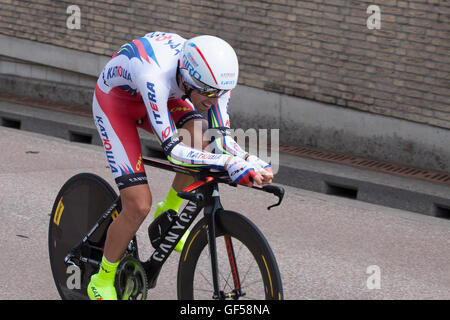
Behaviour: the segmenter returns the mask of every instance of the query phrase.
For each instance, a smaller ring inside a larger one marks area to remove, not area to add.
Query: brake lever
[[[264,186],[253,185],[252,188],[253,188],[270,193],[271,193],[278,197],[278,202],[266,208],[269,210],[272,208],[280,205],[283,199],[285,192],[284,188],[280,186],[272,185],[262,185]]]
[[[280,205],[283,199],[285,192],[284,188],[280,186],[270,185],[266,185],[262,187],[265,191],[273,194],[278,197],[278,201],[277,203],[267,207],[268,211],[269,210],[272,208]]]

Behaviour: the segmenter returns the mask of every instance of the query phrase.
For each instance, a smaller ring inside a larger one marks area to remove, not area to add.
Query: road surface
[[[267,212],[266,207],[276,200],[270,196],[244,187],[233,188],[228,186],[221,189],[222,201],[225,208],[241,212],[254,221],[266,236],[276,256],[282,276],[285,299],[450,299],[450,221],[442,219],[312,192],[286,186],[286,195],[282,205]],[[51,275],[48,255],[47,238],[49,216],[56,194],[67,179],[80,172],[93,172],[103,177],[115,187],[102,147],[75,143],[51,137],[8,128],[0,127],[0,299],[60,299]],[[167,262],[159,278],[157,287],[149,292],[148,299],[176,299],[176,278],[178,254],[174,252]],[[158,169],[146,167],[155,203],[162,200],[168,190],[173,174]],[[146,237],[146,229],[151,220],[151,213],[138,234],[140,253],[146,256],[150,255],[150,246]]]

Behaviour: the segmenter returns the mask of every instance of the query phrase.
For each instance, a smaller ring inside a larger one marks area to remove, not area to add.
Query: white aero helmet
[[[180,57],[180,72],[185,82],[203,94],[209,96],[219,96],[225,92],[236,87],[238,78],[238,73],[239,69],[237,56],[232,47],[225,41],[217,37],[206,35],[201,35],[188,40],[184,43],[182,54]]]

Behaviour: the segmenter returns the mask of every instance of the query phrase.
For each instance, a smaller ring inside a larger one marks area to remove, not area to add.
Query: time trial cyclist
[[[101,265],[99,272],[93,275],[88,286],[88,294],[91,299],[117,299],[114,281],[118,264],[129,243],[150,211],[152,198],[143,163],[140,139],[136,128],[141,128],[155,135],[169,161],[175,164],[188,167],[203,167],[227,171],[233,182],[244,185],[272,183],[273,175],[270,165],[254,155],[247,154],[226,131],[230,128],[228,105],[232,89],[237,86],[239,67],[236,53],[227,42],[217,37],[204,35],[187,40],[174,33],[153,32],[123,45],[105,66],[98,79],[93,99],[93,116],[102,141],[108,163],[121,195],[122,211],[108,228]],[[164,201],[157,204],[155,217],[168,209],[178,211],[183,201],[177,194],[193,182],[193,177],[177,173]],[[211,142],[204,137],[203,132],[212,128],[217,130],[217,134]],[[189,144],[177,134],[180,127],[188,132],[191,138]],[[175,250],[181,251],[188,232],[179,241]]]

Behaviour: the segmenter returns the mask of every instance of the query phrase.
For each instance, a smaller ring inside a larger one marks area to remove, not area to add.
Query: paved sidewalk
[[[450,184],[432,182],[420,179],[401,176],[380,171],[303,157],[281,152],[279,161],[280,165],[274,182],[309,190],[348,198],[429,215],[450,219]],[[27,98],[14,100],[4,96],[0,96],[0,125],[49,135],[72,141],[100,145],[100,141],[93,121],[86,109],[74,109],[70,106],[54,104],[48,105],[44,109],[39,103]],[[160,152],[160,148],[153,136],[141,130],[143,151],[144,155],[150,155],[156,152]]]

